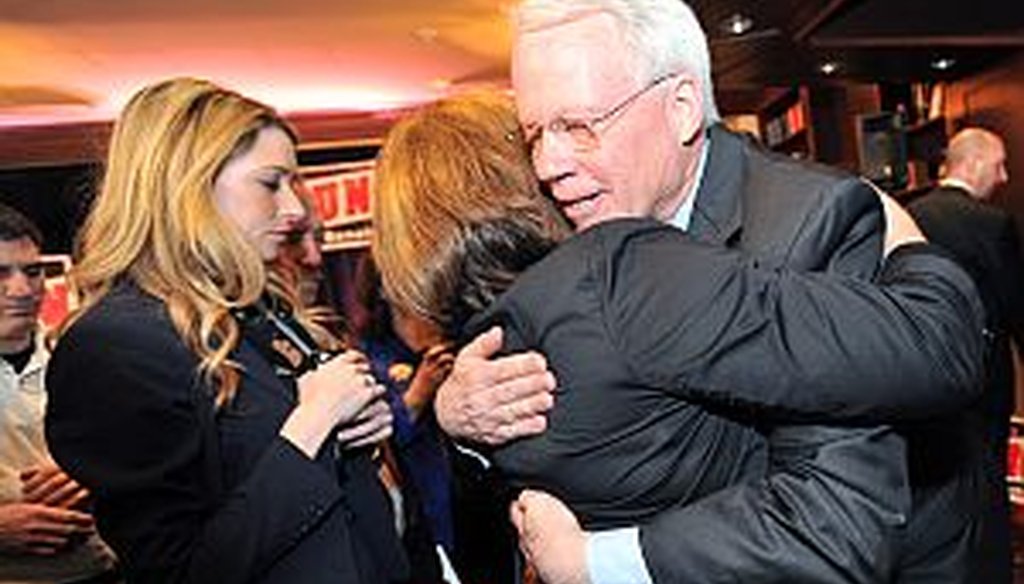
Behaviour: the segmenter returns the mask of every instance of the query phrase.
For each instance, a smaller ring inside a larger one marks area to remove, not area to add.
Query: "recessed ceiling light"
[[[735,13],[724,20],[720,26],[721,30],[726,33],[737,36],[743,35],[753,28],[753,20],[749,17],[740,13]]]
[[[826,61],[820,65],[819,70],[825,75],[831,75],[837,72],[839,68],[839,64],[834,61]]]
[[[943,58],[939,58],[932,61],[931,66],[934,69],[938,71],[945,71],[950,69],[956,64],[956,60],[952,58],[944,57]]]

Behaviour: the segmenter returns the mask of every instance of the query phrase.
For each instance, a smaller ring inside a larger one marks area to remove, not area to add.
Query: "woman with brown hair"
[[[71,279],[80,302],[60,332],[48,373],[47,435],[57,461],[95,494],[98,528],[122,559],[128,582],[334,582],[387,583],[404,578],[404,559],[393,528],[389,505],[365,448],[390,434],[390,416],[362,355],[344,349],[304,314],[290,283],[267,270],[305,213],[296,193],[295,133],[271,108],[208,82],[182,78],[151,85],[134,95],[115,125],[102,188],[81,235]]]
[[[891,252],[877,284],[834,276],[762,269],[738,252],[698,244],[677,229],[651,220],[623,218],[592,227],[570,239],[556,207],[539,190],[511,105],[502,98],[470,96],[430,104],[399,123],[388,136],[378,160],[373,249],[388,297],[397,308],[434,322],[454,338],[469,338],[495,324],[503,327],[506,351],[538,350],[547,358],[559,385],[546,432],[496,448],[491,459],[516,485],[548,490],[567,503],[588,530],[632,525],[718,492],[717,503],[756,511],[744,516],[773,549],[783,541],[828,545],[814,538],[825,508],[845,526],[837,555],[862,559],[880,579],[888,572],[888,548],[910,510],[903,442],[888,426],[873,428],[874,458],[846,448],[841,427],[833,430],[828,446],[798,442],[799,426],[773,432],[769,459],[754,425],[829,420],[883,419],[915,402],[924,390],[971,397],[982,351],[980,308],[968,278],[956,265],[925,244],[906,246]],[[768,491],[787,511],[781,514],[762,508],[765,500],[739,500]],[[765,480],[766,489],[732,493],[725,487],[752,480]],[[875,400],[859,395],[867,386],[885,398]],[[913,346],[915,351],[891,352],[891,346]],[[904,371],[903,377],[884,375],[895,368]],[[923,418],[934,410],[918,408]]]

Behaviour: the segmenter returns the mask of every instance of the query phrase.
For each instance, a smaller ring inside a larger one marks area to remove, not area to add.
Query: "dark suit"
[[[969,507],[970,477],[960,477],[955,469],[932,475],[920,475],[911,455],[909,469],[913,490],[913,508],[908,526],[900,540],[883,549],[877,541],[863,540],[854,529],[843,528],[844,514],[820,510],[834,524],[809,522],[811,537],[806,537],[801,515],[788,486],[770,480],[762,490],[740,486],[678,511],[666,513],[640,529],[645,560],[656,582],[766,581],[774,566],[784,581],[839,582],[921,581],[972,582],[963,540],[970,518],[958,506]],[[764,151],[746,139],[714,126],[710,131],[709,158],[696,200],[689,232],[699,240],[743,250],[767,266],[787,266],[802,270],[822,270],[869,278],[877,268],[881,249],[882,223],[879,203],[867,183],[841,172]],[[872,382],[865,377],[863,394],[847,402],[830,402],[820,388],[806,387],[805,399],[820,399],[820,410],[838,418],[859,411],[882,421],[953,411],[969,403],[976,394],[946,391],[950,386],[922,387],[918,394],[871,392]],[[846,473],[850,465],[895,455],[895,449],[879,450],[879,439],[887,429],[877,428],[808,428],[771,436],[793,450],[810,453],[817,464]],[[890,503],[872,498],[870,490],[844,510],[849,518]],[[868,368],[864,372],[899,378],[899,367],[891,369]],[[908,349],[915,340],[911,335],[890,347],[895,354]],[[910,438],[911,450],[925,443],[919,438]],[[941,453],[955,460],[959,449]],[[942,368],[948,364],[937,358],[932,366]],[[951,433],[964,430],[963,425],[953,425]],[[775,381],[766,377],[764,384],[769,389]],[[916,433],[900,428],[904,437]]]
[[[197,373],[197,358],[181,341],[160,301],[124,284],[106,296],[69,329],[57,345],[48,370],[47,438],[58,463],[95,494],[98,529],[122,559],[128,582],[279,583],[383,583],[398,580],[405,569],[388,502],[369,457],[344,454],[336,459],[330,441],[314,461],[277,434],[296,402],[294,383],[275,374],[262,326],[246,329],[244,340],[231,357],[244,368],[238,391],[231,404],[216,411],[209,391]]]
[[[834,546],[858,545],[864,557],[836,559],[837,567],[813,572],[814,566],[764,565],[732,575],[741,581],[835,581],[839,578],[884,579],[885,553],[909,506],[902,440],[890,430],[870,429],[873,446],[858,452],[844,445],[861,429],[817,429],[811,434],[832,458],[823,462],[803,440],[805,428],[786,428],[773,437],[773,462],[783,469],[766,485],[755,481],[765,472],[761,437],[719,413],[767,411],[763,406],[750,407],[748,395],[760,399],[765,380],[772,380],[768,398],[776,415],[807,416],[820,407],[807,397],[807,387],[818,387],[839,405],[858,399],[867,380],[879,394],[900,390],[899,384],[869,370],[902,367],[911,384],[936,384],[955,392],[972,382],[981,345],[981,308],[969,278],[948,259],[905,252],[888,264],[883,280],[901,277],[901,295],[887,296],[862,280],[849,278],[842,285],[815,275],[779,274],[771,269],[758,269],[740,255],[717,247],[697,245],[679,230],[647,219],[605,223],[572,238],[528,271],[474,323],[474,330],[501,323],[508,351],[536,348],[546,355],[559,380],[559,390],[546,433],[509,444],[493,453],[497,464],[517,485],[546,488],[567,502],[588,529],[634,524],[742,482],[764,498],[744,503],[749,516],[736,518],[743,533],[771,534],[785,541],[804,538],[839,554],[846,550]],[[924,332],[930,339],[899,355],[888,349]],[[731,579],[720,572],[700,565],[698,582]],[[715,539],[716,524],[690,525],[696,537]],[[954,366],[944,371],[931,366],[936,353]],[[738,550],[715,548],[727,564]],[[853,342],[834,331],[857,330]],[[862,568],[849,565],[859,559],[869,564]],[[838,527],[851,533],[829,532]]]
[[[965,191],[953,185],[939,187],[909,205],[909,210],[930,240],[948,249],[974,278],[987,311],[987,329],[992,332],[992,347],[988,362],[987,381],[983,400],[968,413],[976,432],[967,438],[975,450],[971,455],[985,470],[985,486],[978,500],[982,505],[981,552],[976,571],[978,582],[1011,582],[1011,563],[1009,513],[1005,479],[1009,417],[1013,414],[1015,384],[1011,337],[1019,344],[1024,340],[1024,311],[1020,296],[1024,290],[1024,270],[1013,216],[999,209],[975,200]]]

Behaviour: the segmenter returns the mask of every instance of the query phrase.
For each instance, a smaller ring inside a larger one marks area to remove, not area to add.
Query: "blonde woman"
[[[175,79],[144,88],[131,99],[115,125],[102,187],[81,236],[72,278],[80,304],[63,327],[50,364],[47,433],[56,459],[96,495],[97,526],[123,560],[128,582],[178,582],[385,583],[402,579],[405,566],[386,498],[365,448],[390,434],[390,416],[362,355],[347,350],[327,360],[316,353],[343,349],[296,309],[294,290],[266,270],[305,213],[296,193],[295,135],[272,109],[203,80]]]
[[[386,292],[397,309],[430,320],[454,338],[473,338],[497,324],[503,328],[505,352],[536,350],[544,355],[559,384],[544,432],[494,448],[491,459],[516,486],[547,490],[566,503],[585,530],[625,528],[669,515],[687,518],[688,529],[715,535],[715,552],[739,571],[716,573],[721,579],[766,582],[799,581],[807,569],[833,571],[835,581],[856,581],[858,571],[870,573],[873,581],[888,581],[894,544],[910,509],[904,442],[884,421],[905,410],[925,418],[941,406],[921,395],[943,393],[968,402],[976,396],[981,350],[981,309],[968,276],[922,240],[909,224],[905,240],[919,242],[892,251],[877,284],[839,276],[764,269],[735,251],[699,244],[678,229],[653,220],[622,218],[595,225],[569,239],[556,206],[540,192],[511,105],[495,96],[467,96],[431,104],[405,118],[390,132],[378,159],[373,248]],[[587,541],[572,515],[549,498],[529,493],[512,512],[528,554],[541,551],[563,563],[583,556]],[[564,569],[542,560],[537,566],[544,582],[572,581],[586,572],[577,564]],[[800,565],[786,551],[797,547],[849,562]],[[870,432],[870,454],[860,450],[850,436]],[[544,147],[567,153],[572,144],[552,136]],[[534,538],[540,527],[558,526],[560,537]],[[794,422],[827,421],[830,426],[781,425]],[[451,377],[469,374],[456,362]],[[877,420],[861,427],[843,422]],[[771,427],[767,442],[759,432]]]

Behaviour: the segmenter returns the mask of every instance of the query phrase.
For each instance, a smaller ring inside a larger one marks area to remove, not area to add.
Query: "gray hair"
[[[513,12],[513,18],[518,32],[526,33],[581,19],[597,13],[605,13],[616,19],[625,37],[625,41],[636,57],[638,69],[636,74],[650,79],[682,70],[694,76],[700,85],[703,99],[703,115],[706,125],[720,120],[714,97],[709,50],[705,33],[691,8],[682,0],[523,0]]]

